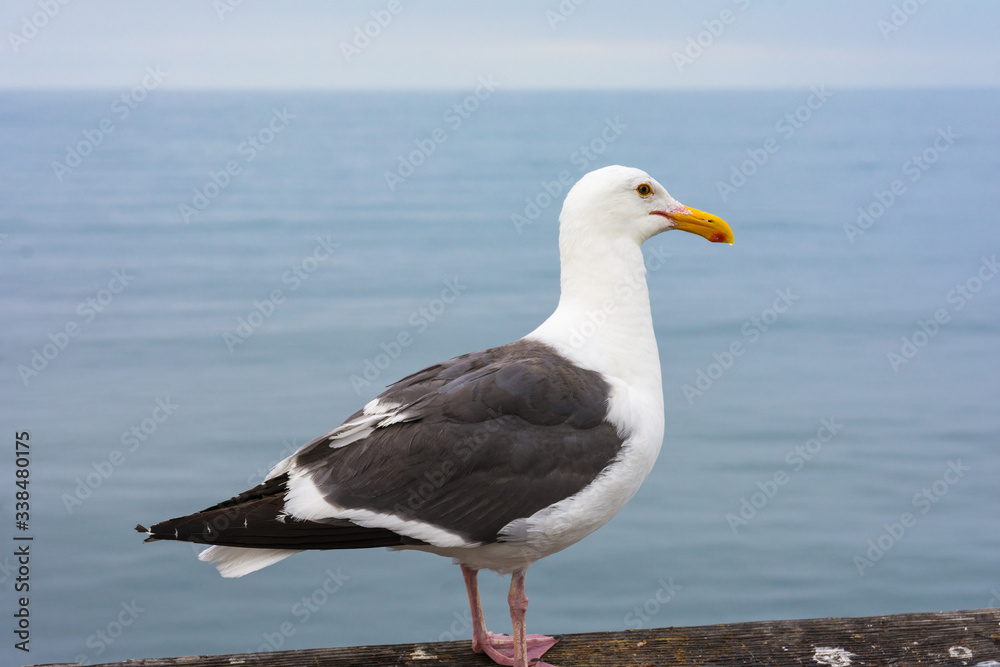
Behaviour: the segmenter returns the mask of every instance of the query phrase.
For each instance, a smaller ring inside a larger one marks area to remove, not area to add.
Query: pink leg
[[[478,571],[462,564],[462,570],[467,589],[473,623],[472,649],[478,653],[486,653],[495,663],[509,667],[553,667],[539,661],[541,656],[560,640],[556,638],[542,635],[527,635],[525,629],[525,616],[528,600],[524,592],[525,572],[513,573],[508,600],[513,625],[514,637],[487,632],[478,589],[477,578]]]
[[[478,570],[474,569],[462,564],[461,568],[466,585],[473,625],[473,632],[472,647],[474,652],[483,653],[490,644],[490,638],[485,623],[478,587],[477,578]]]

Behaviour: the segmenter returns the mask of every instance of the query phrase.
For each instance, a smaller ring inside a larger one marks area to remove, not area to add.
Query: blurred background
[[[640,492],[615,520],[579,544],[532,567],[528,581],[530,631],[560,633],[756,620],[965,609],[1000,605],[999,382],[1000,53],[995,39],[1000,9],[992,3],[845,2],[832,5],[747,0],[673,3],[511,2],[493,8],[454,2],[268,3],[244,1],[70,4],[39,0],[0,7],[0,314],[0,421],[4,438],[0,580],[6,624],[0,662],[25,664],[469,638],[472,632],[459,568],[436,556],[385,551],[305,553],[238,580],[224,580],[184,543],[143,544],[133,527],[196,511],[258,484],[272,464],[337,424],[395,380],[442,359],[519,338],[549,315],[558,297],[557,217],[564,193],[583,173],[612,163],[644,168],[682,202],[724,217],[735,231],[736,245],[722,248],[690,235],[663,234],[646,243],[648,278],[663,370],[667,426],[661,459]],[[506,580],[484,572],[481,582],[489,627],[507,630]],[[18,597],[30,598],[30,653],[14,648]],[[16,537],[30,537],[30,591],[17,590]],[[28,469],[30,517],[18,525],[16,474]],[[16,433],[30,433],[29,462],[17,464]]]

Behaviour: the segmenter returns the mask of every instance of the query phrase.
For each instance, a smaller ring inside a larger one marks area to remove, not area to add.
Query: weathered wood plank
[[[837,667],[852,665],[945,665],[949,667],[1000,667],[1000,609],[890,615],[872,617],[750,622],[708,626],[678,627],[565,635],[562,641],[544,656],[546,661],[562,667],[744,666],[765,665],[777,667],[826,665]],[[469,641],[353,647],[242,654],[140,659],[106,664],[110,667],[233,667],[300,667],[308,664],[317,667],[418,667],[434,665],[446,667],[485,667],[493,664],[487,657],[471,653]],[[70,667],[67,663],[52,667]]]

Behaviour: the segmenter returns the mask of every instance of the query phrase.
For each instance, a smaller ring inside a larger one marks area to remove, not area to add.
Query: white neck
[[[639,245],[631,239],[596,239],[589,242],[570,241],[560,235],[561,270],[561,296],[555,312],[528,337],[547,343],[576,363],[622,381],[631,387],[658,398],[662,406],[662,387],[660,365],[650,309],[645,266]]]

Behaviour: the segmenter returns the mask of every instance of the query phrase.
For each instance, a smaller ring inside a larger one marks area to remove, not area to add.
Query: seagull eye
[[[649,197],[653,192],[653,187],[648,183],[641,183],[636,189],[637,194],[643,197]]]

